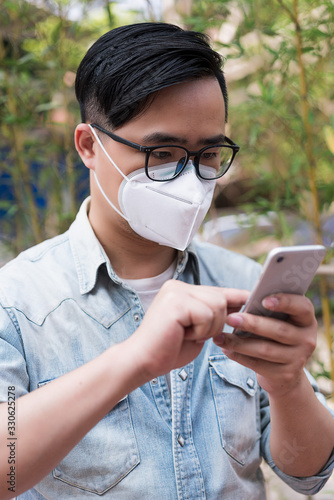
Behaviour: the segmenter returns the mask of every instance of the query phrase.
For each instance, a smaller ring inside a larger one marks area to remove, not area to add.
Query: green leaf
[[[314,51],[314,47],[308,46],[310,47],[303,47],[302,50],[303,53],[308,53]]]
[[[54,28],[51,33],[51,43],[54,44],[58,43],[59,41],[60,32],[61,32],[63,25],[63,21],[60,19],[56,24]]]
[[[41,104],[35,107],[35,111],[39,113],[41,112],[48,111],[61,107],[61,105],[57,103],[53,102],[51,102],[47,103]]]

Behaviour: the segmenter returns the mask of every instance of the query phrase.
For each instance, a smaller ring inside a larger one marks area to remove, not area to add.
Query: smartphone
[[[316,272],[326,253],[326,248],[321,245],[303,245],[301,246],[279,247],[270,251],[264,264],[262,272],[256,285],[248,299],[242,311],[257,315],[274,317],[283,320],[287,318],[286,314],[267,310],[262,305],[262,301],[266,296],[280,292],[284,293],[304,295],[312,281]],[[233,332],[241,336],[248,336],[253,335],[248,332],[238,330]]]

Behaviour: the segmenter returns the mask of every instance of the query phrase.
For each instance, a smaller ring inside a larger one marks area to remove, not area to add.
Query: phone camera
[[[279,263],[283,261],[284,259],[284,257],[283,256],[279,256],[276,261],[278,262],[276,263]]]

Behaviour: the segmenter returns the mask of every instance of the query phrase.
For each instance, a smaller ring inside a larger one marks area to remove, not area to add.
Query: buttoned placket
[[[138,328],[143,318],[144,314],[144,313],[140,300],[138,296],[134,291],[130,290],[129,289],[129,293],[131,294],[131,299],[132,305],[131,310],[132,308],[132,315],[134,323],[135,328]]]
[[[193,376],[193,362],[182,369],[174,370],[171,374],[172,402],[172,428],[173,450],[175,475],[178,494],[178,500],[202,500],[206,499],[204,482],[200,464],[193,438],[191,415],[191,396]]]
[[[158,410],[162,418],[172,432],[172,422],[171,399],[170,394],[167,382],[165,376],[162,376],[157,378],[153,378],[150,383],[152,393]]]

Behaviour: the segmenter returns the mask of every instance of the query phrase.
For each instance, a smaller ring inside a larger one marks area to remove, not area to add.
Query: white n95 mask
[[[184,250],[192,240],[204,219],[212,201],[215,184],[215,180],[202,180],[197,177],[193,164],[190,162],[182,173],[173,180],[164,182],[153,181],[146,176],[144,168],[139,169],[126,176],[121,171],[106,151],[95,130],[91,127],[93,134],[107,157],[112,164],[124,178],[120,186],[118,194],[118,200],[121,211],[117,209],[105,193],[94,170],[95,181],[102,194],[111,207],[128,222],[131,228],[139,235],[151,241],[180,250]],[[158,167],[160,178],[162,169],[169,169],[173,164],[168,163]],[[202,170],[214,171],[213,167],[201,166]]]

